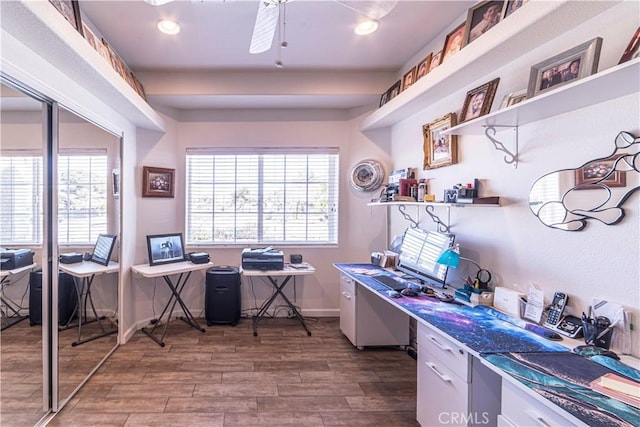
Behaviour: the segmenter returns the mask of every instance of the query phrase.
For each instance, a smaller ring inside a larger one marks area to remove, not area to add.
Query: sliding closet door
[[[49,283],[51,275],[49,227],[46,220],[49,216],[47,191],[48,153],[50,149],[51,105],[4,76],[0,76],[0,247],[8,249],[1,272],[1,284],[0,379],[2,386],[0,397],[0,425],[4,427],[21,426],[33,426],[51,410],[50,389],[50,361],[48,324],[49,306]]]

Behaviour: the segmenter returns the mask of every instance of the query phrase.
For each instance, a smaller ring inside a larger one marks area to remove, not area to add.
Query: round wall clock
[[[367,159],[369,160],[364,160],[355,165],[351,173],[351,182],[354,188],[362,192],[374,191],[380,187],[384,179],[384,169],[379,161]]]

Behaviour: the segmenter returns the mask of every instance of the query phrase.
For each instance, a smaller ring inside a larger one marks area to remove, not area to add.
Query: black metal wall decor
[[[535,216],[546,226],[565,231],[579,231],[584,229],[590,220],[596,220],[607,225],[619,224],[625,214],[623,206],[632,194],[639,189],[638,180],[628,180],[627,173],[640,173],[640,138],[622,130],[615,139],[615,149],[610,155],[590,161],[575,169],[565,169],[548,173],[537,180],[532,186],[529,197],[529,206]],[[633,186],[628,186],[627,182],[637,183]]]

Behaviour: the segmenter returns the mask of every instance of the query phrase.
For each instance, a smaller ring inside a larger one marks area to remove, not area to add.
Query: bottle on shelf
[[[420,202],[424,202],[424,197],[427,193],[427,184],[425,179],[420,179],[418,186],[417,197],[417,201]]]

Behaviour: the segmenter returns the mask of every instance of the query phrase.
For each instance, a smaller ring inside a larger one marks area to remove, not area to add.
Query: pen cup
[[[613,333],[613,328],[610,328],[609,325],[603,325],[593,324],[588,321],[583,321],[583,332],[586,345],[593,345],[607,350],[610,348],[612,335]]]

